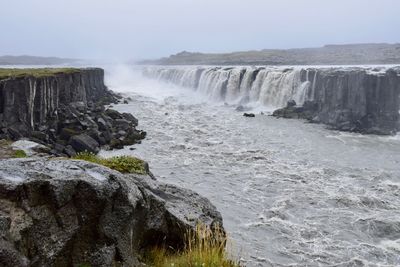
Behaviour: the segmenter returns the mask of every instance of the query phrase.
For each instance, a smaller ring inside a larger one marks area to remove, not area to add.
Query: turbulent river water
[[[127,69],[112,69],[106,78],[110,88],[124,93],[132,98],[131,103],[113,106],[117,110],[134,114],[139,120],[141,128],[149,134],[142,144],[133,146],[135,150],[103,151],[103,155],[127,154],[137,156],[149,162],[152,171],[160,180],[194,190],[210,199],[221,212],[235,252],[246,266],[400,266],[400,136],[387,137],[369,136],[327,130],[323,125],[308,124],[298,120],[276,119],[266,115],[258,115],[254,118],[246,118],[232,106],[212,101],[193,91],[145,79]],[[262,107],[256,107],[256,112],[264,111]]]

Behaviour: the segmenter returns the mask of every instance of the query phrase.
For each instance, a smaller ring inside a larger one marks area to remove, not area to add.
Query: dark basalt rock
[[[149,176],[125,175],[101,166],[82,161],[51,159],[14,159],[0,161],[0,266],[30,266],[34,267],[67,266],[142,266],[141,261],[144,252],[158,244],[164,244],[175,249],[182,248],[186,232],[194,229],[195,225],[200,222],[212,227],[218,224],[222,225],[222,217],[208,200],[191,191],[158,182]]]
[[[89,136],[102,146],[110,145],[113,136],[123,130],[127,134],[118,136],[122,139],[120,146],[110,146],[114,148],[137,143],[144,138],[143,132],[135,129],[139,122],[133,115],[110,109],[105,110],[104,105],[118,102],[121,97],[109,90],[104,84],[104,70],[97,69],[84,69],[71,73],[61,73],[46,77],[30,77],[12,78],[0,81],[0,120],[1,130],[0,137],[15,140],[25,137],[31,138],[33,141],[48,145],[58,155],[61,149],[54,147],[58,144],[64,145],[71,144],[76,152],[83,148],[94,152],[99,150],[93,141],[86,138],[85,142],[74,136],[83,135]],[[69,148],[67,155],[75,154]]]
[[[302,80],[307,82],[307,77],[314,77],[310,87],[314,89],[308,91],[308,97],[314,101],[306,101],[302,107],[294,106],[292,102],[284,108],[275,111],[272,116],[288,118],[299,118],[306,119],[312,122],[327,124],[330,128],[338,130],[358,132],[368,134],[374,134],[387,135],[394,134],[400,130],[400,117],[399,113],[400,105],[400,69],[393,68],[381,73],[371,73],[364,69],[353,68],[348,70],[338,69],[309,69],[301,71]]]
[[[77,152],[81,152],[86,151],[94,153],[98,153],[100,145],[96,140],[89,136],[85,134],[80,134],[82,135],[77,135],[72,137],[69,142],[73,149]],[[60,150],[63,151],[63,150],[64,149]]]
[[[244,113],[243,116],[246,117],[255,117],[255,114],[253,113]]]
[[[274,111],[272,115],[273,116],[280,118],[299,119],[305,119],[311,121],[315,120],[315,117],[317,113],[318,109],[318,105],[314,102],[310,101],[306,101],[303,105],[304,106],[296,106],[296,105],[295,101],[288,101],[287,105],[285,108],[279,109]]]

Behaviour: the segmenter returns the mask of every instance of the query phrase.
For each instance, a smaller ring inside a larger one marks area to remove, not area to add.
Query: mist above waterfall
[[[118,64],[120,65],[108,65],[104,66],[106,72],[105,81],[106,85],[114,90],[125,94],[131,92],[133,87],[135,88],[135,93],[148,97],[156,101],[164,101],[164,99],[171,96],[180,97],[188,103],[197,103],[209,100],[205,96],[199,93],[187,90],[179,86],[172,84],[164,84],[161,87],[159,81],[154,80],[147,78],[142,75],[142,69],[133,67],[128,65]]]

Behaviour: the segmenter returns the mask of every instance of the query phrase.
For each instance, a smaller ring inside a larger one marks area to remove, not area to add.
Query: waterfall
[[[285,106],[288,100],[295,100],[300,106],[307,100],[313,99],[315,87],[316,72],[314,72],[313,81],[310,81],[308,69],[302,80],[302,69],[298,68],[248,67],[172,67],[154,66],[143,69],[143,74],[148,77],[180,86],[196,90],[214,100],[230,103],[239,103],[242,99],[247,99],[252,102],[257,102],[263,105],[276,108]]]

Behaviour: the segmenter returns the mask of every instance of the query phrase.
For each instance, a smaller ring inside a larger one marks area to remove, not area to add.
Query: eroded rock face
[[[126,145],[135,144],[145,137],[145,133],[136,129],[138,122],[136,118],[130,114],[122,114],[114,110],[106,110],[103,105],[118,102],[121,97],[109,90],[104,83],[104,70],[97,68],[75,70],[71,73],[58,73],[50,76],[42,77],[25,76],[0,80],[0,139],[8,139],[17,140],[23,137],[27,137],[36,142],[47,145],[51,148],[51,154],[58,156],[71,156],[83,149],[93,152],[97,152],[101,146],[107,145],[111,148],[120,148]],[[74,136],[85,135],[85,140],[91,142],[76,142]]]
[[[90,101],[97,102],[100,100],[109,101],[113,99],[113,95],[104,84],[104,70],[98,68],[82,69],[77,72],[71,73],[61,73],[46,77],[30,77],[30,76],[6,79],[0,81],[0,94],[1,92],[0,114],[2,114],[2,123],[4,127],[23,124],[30,130],[35,130],[48,121],[53,119],[57,114],[57,109],[62,105],[68,105],[73,102],[81,102],[86,104]]]
[[[362,69],[351,69],[347,70],[335,69],[331,69],[322,71],[315,69],[302,70],[300,77],[306,81],[313,76],[312,82],[309,86],[306,99],[310,99],[298,107],[294,101],[289,101],[286,107],[274,111],[273,116],[287,118],[298,118],[305,119],[311,122],[319,123],[323,123],[336,130],[358,132],[366,134],[374,134],[387,135],[394,134],[400,130],[400,117],[399,113],[400,105],[400,69],[394,68],[381,73],[371,73]]]
[[[394,68],[385,71],[356,69],[333,69],[322,71],[315,69],[310,69],[306,71],[302,71],[302,79],[307,80],[306,76],[313,77],[308,98],[315,106],[314,116],[312,121],[326,124],[335,129],[347,131],[352,131],[364,133],[381,134],[393,134],[400,130],[400,117],[399,113],[400,105],[400,68]],[[310,112],[310,102],[306,109]]]
[[[141,266],[141,254],[149,247],[162,242],[175,248],[182,245],[186,231],[193,228],[198,221],[209,225],[222,224],[221,216],[210,202],[193,192],[161,183],[147,176],[124,175],[101,166],[81,161],[50,159],[15,159],[0,161],[0,266],[78,266],[83,263],[93,266]]]

